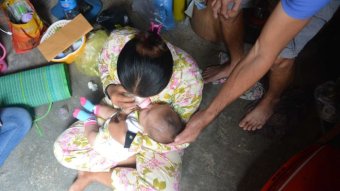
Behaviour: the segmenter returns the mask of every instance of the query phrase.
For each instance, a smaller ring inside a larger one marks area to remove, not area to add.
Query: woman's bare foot
[[[208,83],[213,82],[222,78],[224,78],[228,77],[232,70],[228,62],[227,64],[219,65],[214,65],[207,67],[204,71],[202,75],[203,77],[204,83]]]
[[[258,105],[243,118],[239,124],[239,126],[245,130],[252,131],[254,131],[258,129],[261,129],[263,126],[272,115],[275,107],[279,100],[272,101],[268,101],[263,99]]]
[[[77,178],[76,179],[71,186],[70,185],[69,191],[82,191],[87,187],[85,186],[89,185],[92,181],[90,177],[90,174],[92,173],[88,172],[79,171],[78,174]]]

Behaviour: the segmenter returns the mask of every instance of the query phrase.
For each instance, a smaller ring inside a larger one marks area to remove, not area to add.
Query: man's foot
[[[258,105],[243,118],[239,124],[239,126],[245,130],[252,131],[254,131],[258,129],[261,129],[263,126],[272,115],[274,110],[274,108],[278,102],[278,100],[274,101],[270,101],[262,100]]]
[[[83,191],[87,186],[88,185],[92,182],[90,174],[92,173],[88,172],[84,172],[80,171],[79,170],[78,175],[76,179],[72,185],[70,186],[69,191]]]
[[[207,67],[204,71],[202,75],[203,77],[204,83],[208,83],[216,81],[220,79],[225,78],[229,76],[233,68],[233,66],[232,68],[229,62],[222,65],[214,65]]]

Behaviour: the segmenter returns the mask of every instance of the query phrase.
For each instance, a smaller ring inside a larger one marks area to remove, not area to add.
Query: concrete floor
[[[219,117],[202,133],[198,140],[187,149],[184,158],[181,187],[183,191],[198,191],[215,190],[232,191],[241,190],[248,191],[259,190],[273,172],[291,156],[311,143],[315,141],[320,134],[319,122],[313,104],[312,90],[315,85],[332,77],[326,72],[323,76],[314,70],[321,71],[325,67],[331,67],[340,43],[339,30],[330,28],[329,32],[313,41],[298,59],[297,76],[292,93],[286,96],[285,111],[294,114],[294,116],[284,115],[286,120],[281,121],[273,119],[273,124],[260,131],[249,133],[238,128],[238,123],[250,102],[240,99],[236,101],[223,111]],[[0,191],[62,191],[68,188],[76,176],[76,171],[65,168],[56,161],[53,154],[53,144],[58,135],[64,131],[74,120],[70,112],[68,116],[61,116],[57,113],[61,107],[66,107],[70,111],[79,106],[79,96],[85,96],[96,102],[103,97],[102,91],[92,92],[87,88],[87,82],[91,80],[101,85],[97,77],[89,77],[79,72],[74,65],[69,65],[70,72],[72,95],[71,99],[54,103],[50,114],[38,124],[44,128],[44,135],[40,137],[33,126],[29,133],[22,142],[13,152],[0,170]],[[174,30],[164,34],[169,41],[187,51],[195,58],[202,69],[209,65],[218,62],[218,53],[222,48],[199,38],[191,29],[190,25],[180,23]],[[10,38],[1,33],[1,40],[6,46],[9,51],[7,59],[10,72],[17,72],[28,68],[46,65],[46,63],[36,48],[29,53],[17,55],[11,48]],[[55,4],[57,0],[39,1],[40,5],[35,7],[49,24],[57,19],[48,14],[48,9]],[[204,95],[201,107],[206,107],[216,94],[220,85],[206,85],[204,89]],[[106,190],[110,189],[98,184],[94,184],[86,189],[87,191]],[[41,116],[47,109],[47,104],[34,109],[35,116]],[[145,27],[136,14],[130,13],[137,27]],[[108,7],[112,4],[118,4],[125,1],[104,1],[104,7]],[[6,27],[2,15],[0,15],[1,25]],[[331,44],[324,44],[327,40]],[[316,81],[315,74],[319,77]],[[329,48],[327,52],[324,48]]]

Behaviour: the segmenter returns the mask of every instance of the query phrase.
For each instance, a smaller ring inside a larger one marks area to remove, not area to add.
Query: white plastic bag
[[[101,51],[104,43],[107,39],[108,38],[108,34],[103,30],[99,30],[91,33],[90,34],[86,43],[85,49],[84,50],[81,55],[78,56],[75,61],[76,66],[79,71],[87,75],[92,76],[99,76],[98,65],[98,58]]]
[[[152,21],[162,25],[164,29],[169,30],[173,28],[174,28],[175,24],[173,17],[172,8],[172,4],[173,4],[172,0],[134,0],[132,4],[132,8],[135,12],[139,13],[142,17],[147,19],[147,23]]]

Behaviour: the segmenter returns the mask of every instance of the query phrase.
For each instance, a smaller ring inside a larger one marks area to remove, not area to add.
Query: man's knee
[[[214,19],[212,15],[206,9],[204,10],[199,10],[196,8],[194,8],[193,17],[192,15],[191,21],[191,25],[193,30],[196,34],[202,38],[211,42],[217,42],[219,38],[218,38],[220,31],[216,30],[220,28],[218,19]]]
[[[272,67],[271,66],[271,71],[283,69],[287,69],[288,70],[293,68],[295,62],[295,58],[284,58],[278,57],[275,61]]]
[[[238,28],[242,26],[243,25],[242,18],[243,14],[242,13],[242,9],[239,10],[238,14],[234,17],[227,19],[226,19],[222,16],[219,15],[217,19],[215,19],[213,15],[213,11],[211,3],[213,1],[209,1],[207,2],[207,6],[205,9],[199,10],[194,6],[192,19],[191,20],[191,25],[195,33],[202,38],[211,42],[223,42],[224,38],[223,39],[223,34],[229,32],[224,32],[232,29],[230,28]]]
[[[223,16],[219,16],[218,19],[222,28],[227,27],[229,27],[235,24],[242,24],[243,26],[243,22],[238,22],[241,18],[241,21],[243,21],[243,11],[244,10],[240,9],[237,14],[233,17],[231,17],[227,19],[226,20]]]

